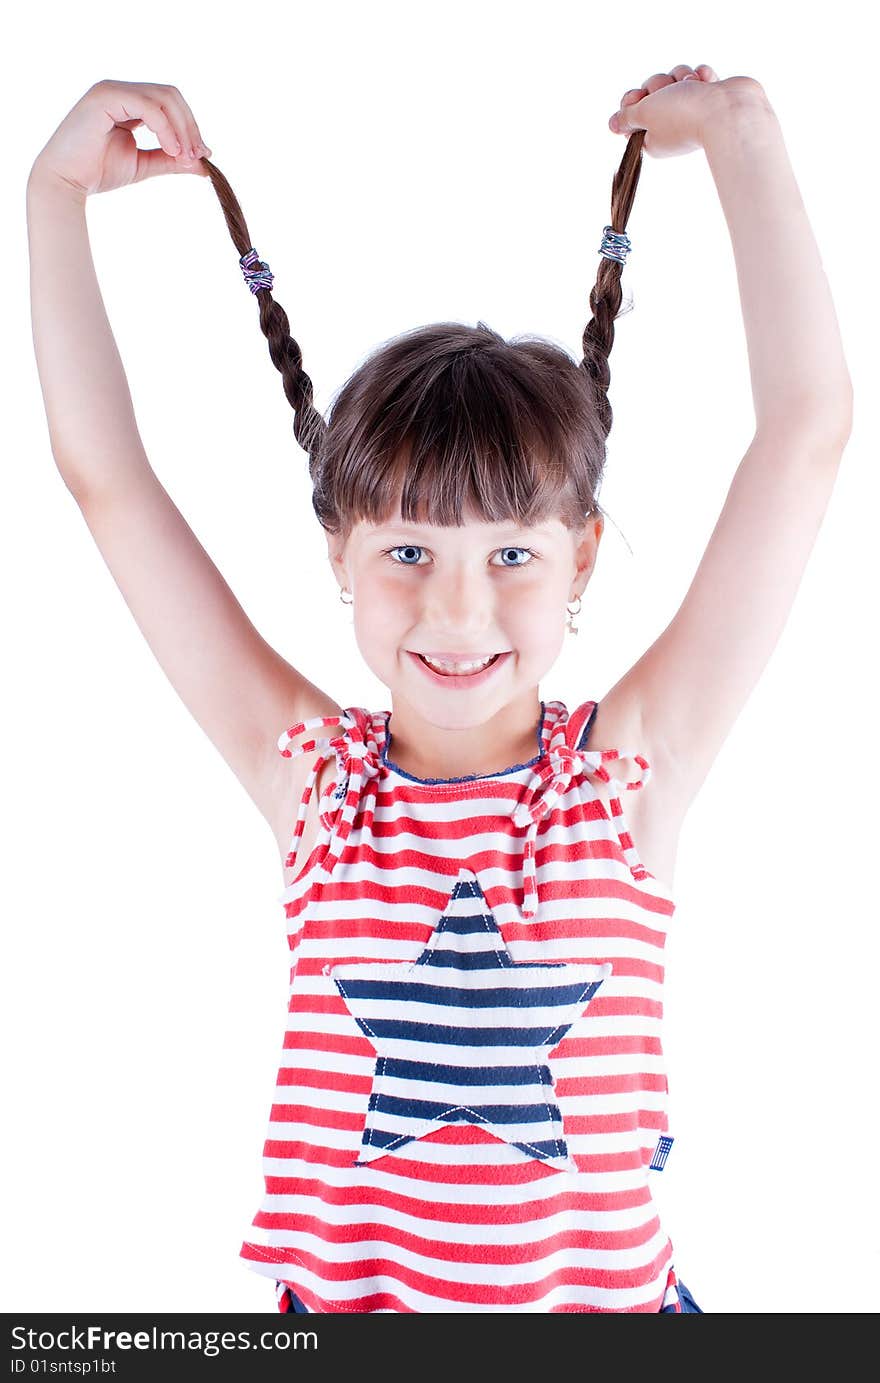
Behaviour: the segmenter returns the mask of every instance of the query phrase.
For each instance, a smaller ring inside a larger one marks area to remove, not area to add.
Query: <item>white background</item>
[[[776,109],[833,292],[855,390],[855,425],[833,497],[784,634],[688,814],[673,878],[678,904],[668,943],[666,1039],[675,1148],[654,1187],[680,1272],[705,1312],[869,1312],[878,1309],[877,1122],[877,485],[875,67],[863,5],[809,5],[597,4],[164,4],[16,10],[5,33],[15,59],[3,88],[4,432],[3,490],[5,903],[2,1295],[6,1310],[276,1311],[272,1284],[237,1258],[262,1194],[260,1156],[284,1028],[288,975],[278,851],[265,821],[166,681],[53,464],[30,334],[24,183],[34,157],[84,90],[103,77],[177,84],[239,199],[324,410],[345,378],[375,345],[418,323],[483,319],[507,336],[537,332],[577,352],[624,140],[606,127],[623,91],[682,61],[759,79]],[[306,460],[209,180],[165,177],[88,201],[88,225],[101,286],[152,465],[263,635],[341,704],[390,709],[389,695],[362,663],[311,506]],[[633,242],[611,364],[612,430],[601,500],[610,517],[579,625],[541,692],[569,703],[603,695],[676,614],[754,428],[747,356],[730,238],[704,154],[645,162],[628,230]]]

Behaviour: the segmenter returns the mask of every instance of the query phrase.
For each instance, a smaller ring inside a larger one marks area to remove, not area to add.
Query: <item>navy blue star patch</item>
[[[462,869],[442,916],[425,949],[415,962],[357,963],[326,966],[357,1023],[378,1051],[358,1165],[363,1165],[452,1122],[473,1122],[528,1156],[565,1170],[577,1170],[566,1144],[546,1052],[558,1044],[612,970],[612,964],[514,963],[472,870]]]

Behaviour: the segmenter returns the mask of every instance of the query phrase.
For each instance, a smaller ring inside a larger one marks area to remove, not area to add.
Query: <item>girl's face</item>
[[[488,523],[480,518],[457,527],[402,522],[399,516],[381,526],[359,521],[343,548],[328,534],[329,556],[339,583],[352,592],[355,639],[368,666],[393,695],[395,708],[403,702],[409,727],[420,718],[437,729],[463,730],[482,725],[518,699],[533,724],[538,683],[559,655],[565,635],[568,603],[582,593],[592,572],[603,527],[602,516],[592,518],[577,534],[554,519],[533,528],[521,528],[514,522]],[[417,655],[426,653],[437,658],[478,660],[494,654],[502,655],[484,676],[436,676]]]

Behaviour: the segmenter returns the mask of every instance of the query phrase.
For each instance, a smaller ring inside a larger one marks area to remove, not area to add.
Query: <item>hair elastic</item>
[[[603,238],[598,253],[605,257],[624,264],[632,247],[630,239],[624,232],[615,232],[609,224],[603,228]]]
[[[271,289],[274,281],[274,277],[267,262],[259,260],[256,249],[252,248],[239,260],[246,284],[250,287],[251,292],[255,294],[263,288]]]

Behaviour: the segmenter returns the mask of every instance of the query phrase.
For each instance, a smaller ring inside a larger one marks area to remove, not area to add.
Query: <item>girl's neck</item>
[[[539,733],[542,716],[542,704],[536,690],[501,708],[484,723],[453,730],[432,724],[405,702],[397,701],[388,722],[387,759],[405,772],[419,778],[451,778],[495,773],[535,759],[540,751]]]

